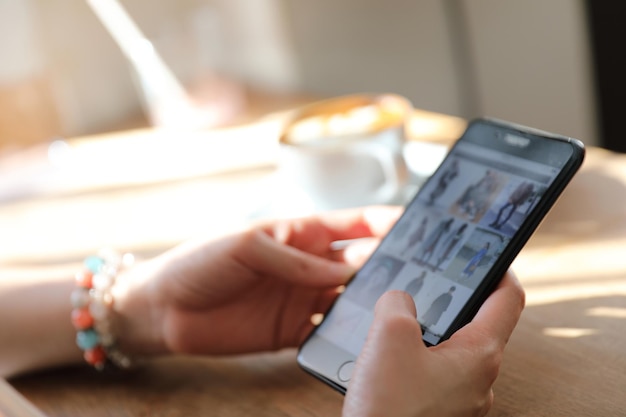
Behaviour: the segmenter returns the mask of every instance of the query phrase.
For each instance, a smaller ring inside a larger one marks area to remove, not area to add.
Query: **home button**
[[[344,363],[339,367],[337,374],[338,379],[343,382],[349,382],[351,378],[355,363],[353,362],[355,361],[348,361]]]

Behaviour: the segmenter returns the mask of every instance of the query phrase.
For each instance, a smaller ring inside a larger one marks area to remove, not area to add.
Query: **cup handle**
[[[396,158],[387,146],[380,144],[370,144],[359,149],[359,151],[378,161],[382,169],[384,177],[384,183],[375,193],[373,201],[383,203],[391,202],[400,193],[403,182],[407,177],[404,171],[405,167],[403,157]]]

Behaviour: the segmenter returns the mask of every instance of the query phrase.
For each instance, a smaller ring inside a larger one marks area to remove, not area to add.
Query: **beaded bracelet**
[[[132,265],[134,258],[131,254],[120,255],[114,251],[103,250],[96,256],[85,258],[83,270],[76,274],[76,287],[71,295],[72,311],[71,318],[76,331],[76,343],[83,351],[84,359],[96,369],[102,371],[110,365],[123,369],[129,369],[133,363],[131,358],[121,352],[117,346],[114,328],[113,305],[114,301],[111,291],[118,274],[122,268]]]

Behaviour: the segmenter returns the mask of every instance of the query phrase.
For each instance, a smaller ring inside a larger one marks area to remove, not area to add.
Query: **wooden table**
[[[513,265],[527,292],[527,307],[507,349],[501,373],[495,387],[496,402],[489,416],[626,416],[626,268],[626,156],[591,148],[583,168]],[[215,232],[245,220],[251,211],[236,208],[227,222],[210,220],[211,208],[237,204],[234,190],[250,190],[259,185],[255,181],[272,173],[272,152],[258,156],[245,170],[235,164],[220,172],[171,170],[168,178],[112,178],[110,185],[91,177],[90,182],[50,181],[38,188],[32,184],[21,195],[14,190],[0,187],[0,229],[4,231],[0,239],[1,267],[18,267],[33,264],[56,264],[80,259],[104,242],[146,254],[153,254],[197,233]],[[130,374],[102,376],[84,367],[49,371],[10,380],[13,387],[47,415],[52,416],[275,416],[339,416],[343,397],[304,373],[295,364],[295,350],[281,352],[228,358],[175,357],[156,360]],[[449,141],[461,132],[465,123],[454,118],[417,111],[411,131],[412,138]],[[117,135],[107,142],[112,146],[141,146],[161,134],[142,131]],[[244,136],[254,132],[272,148],[277,125],[265,121],[250,130],[243,130]],[[102,217],[107,212],[112,220],[93,227],[90,236],[71,232]],[[97,149],[103,142],[89,138],[70,142],[79,149]],[[0,404],[9,397],[0,384]],[[243,131],[220,132],[235,139]],[[90,207],[96,214],[85,214]]]

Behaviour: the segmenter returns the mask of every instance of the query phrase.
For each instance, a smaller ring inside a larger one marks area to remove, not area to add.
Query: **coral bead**
[[[87,329],[93,326],[94,320],[88,308],[81,308],[72,310],[71,319],[74,326],[77,330],[82,330]]]
[[[88,289],[92,287],[93,274],[94,273],[89,270],[84,270],[78,273],[77,273],[75,277],[76,285],[79,287]]]
[[[86,362],[94,366],[96,366],[100,364],[104,364],[106,358],[106,354],[104,350],[99,346],[85,351],[84,354],[84,358]]]

